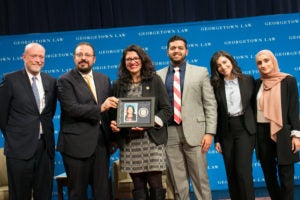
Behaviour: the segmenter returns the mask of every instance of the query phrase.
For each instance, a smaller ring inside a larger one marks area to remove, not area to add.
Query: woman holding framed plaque
[[[118,79],[113,83],[113,95],[119,99],[119,103],[118,110],[112,115],[119,119],[111,121],[111,127],[115,138],[120,148],[120,164],[121,170],[125,171],[130,174],[134,185],[133,195],[134,199],[149,199],[149,194],[151,199],[156,199],[158,200],[165,199],[165,191],[162,186],[162,171],[166,169],[165,158],[165,145],[167,141],[167,130],[166,124],[171,115],[171,109],[166,90],[162,81],[155,71],[154,66],[150,58],[147,54],[140,46],[134,45],[129,45],[123,52],[119,69]],[[135,123],[123,121],[122,112],[126,107],[126,102],[137,104],[136,108],[137,118]],[[145,123],[144,119],[150,120],[152,115],[154,123]],[[150,187],[150,192],[148,192],[147,183]]]

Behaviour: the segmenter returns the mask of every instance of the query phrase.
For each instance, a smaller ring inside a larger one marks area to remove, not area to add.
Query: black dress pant
[[[50,200],[52,196],[52,189],[54,169],[54,160],[49,157],[45,144],[43,135],[39,141],[39,142],[35,153],[33,157],[27,160],[18,159],[14,158],[7,158],[7,165],[9,188],[9,200],[30,200],[33,194],[34,200]]]
[[[286,165],[278,165],[277,160],[277,148],[276,144],[270,137],[270,123],[258,123],[258,130],[257,128],[258,139],[257,143],[258,149],[258,154],[263,172],[267,188],[269,193],[272,200],[294,200],[294,164]]]
[[[229,125],[229,130],[227,133],[223,133],[221,140],[222,153],[225,165],[226,173],[227,177],[230,196],[232,200],[254,200],[255,198],[253,182],[252,169],[252,160],[255,143],[255,135],[250,135],[245,128],[243,121],[243,116],[239,116],[237,117],[230,117],[228,127]]]
[[[87,190],[89,184],[92,189],[92,198],[95,200],[107,200],[110,198],[109,175],[109,156],[104,139],[102,133],[100,137],[94,153],[90,157],[84,158],[76,158],[69,156],[65,154],[62,154],[63,161],[67,176],[68,186],[68,192],[69,200],[88,200]]]

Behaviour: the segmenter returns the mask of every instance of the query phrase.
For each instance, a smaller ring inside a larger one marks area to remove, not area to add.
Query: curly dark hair
[[[156,73],[155,68],[155,67],[149,56],[140,46],[136,45],[130,45],[124,49],[119,68],[119,72],[118,73],[119,79],[126,83],[128,83],[132,82],[132,78],[130,73],[129,72],[126,67],[126,56],[128,52],[132,52],[132,51],[136,52],[141,60],[142,65],[140,74],[141,78],[141,81],[145,81],[150,79],[153,78],[154,74]]]
[[[232,55],[225,51],[222,50],[220,51],[215,52],[211,58],[210,62],[211,74],[211,83],[214,88],[218,88],[220,86],[220,82],[223,81],[224,77],[224,75],[223,75],[218,72],[218,68],[217,61],[219,58],[223,56],[229,59],[232,64],[233,68],[231,73],[236,77],[240,78],[244,78],[244,75],[243,75],[241,70],[236,61],[233,57]]]

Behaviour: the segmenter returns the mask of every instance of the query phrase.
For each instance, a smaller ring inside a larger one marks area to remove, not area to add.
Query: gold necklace
[[[136,82],[132,82],[133,87],[136,88],[140,85],[140,81]]]

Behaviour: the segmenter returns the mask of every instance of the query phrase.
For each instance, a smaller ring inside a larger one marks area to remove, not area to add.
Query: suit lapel
[[[164,83],[165,83],[168,70],[169,70],[169,67],[167,67],[163,68],[160,72],[161,78],[163,82]]]
[[[49,82],[48,80],[42,72],[41,74],[42,83],[44,90],[45,104],[44,109],[45,109],[49,102],[48,103],[49,97],[48,99],[49,91]]]
[[[95,103],[97,103],[92,92],[91,91],[88,85],[80,73],[75,69],[73,69],[72,72],[73,72],[72,74],[77,83],[79,88],[83,88],[84,89],[80,92],[86,93],[86,95],[88,95],[93,99]],[[96,89],[96,92],[98,96],[99,91],[98,93],[97,88],[95,77],[93,73],[93,76]]]
[[[39,112],[38,106],[37,106],[33,91],[31,85],[28,75],[26,72],[25,68],[22,72],[22,80],[20,80],[24,83],[22,84],[24,87],[24,91],[28,91],[29,92],[25,92],[28,96],[28,97],[32,103],[33,108],[38,112]]]
[[[154,90],[151,88],[151,82],[149,81],[145,81],[147,82],[142,82],[142,96],[144,97],[153,96],[151,95],[152,93],[150,92]]]
[[[261,86],[262,82],[261,78],[260,80],[259,78],[257,81],[256,79],[255,86],[255,94],[257,94]]]
[[[247,88],[248,90],[246,83],[245,85],[245,80],[238,78],[239,89],[240,89],[241,100],[243,108],[247,107],[246,106],[245,101],[245,99],[249,99],[245,97],[247,96],[246,95],[250,94],[247,92]]]
[[[220,96],[220,98],[224,108],[225,108],[224,111],[225,109],[228,114],[227,102],[226,95],[225,87],[225,83],[224,81],[225,80],[221,81],[220,88],[219,87],[218,92]]]
[[[186,95],[188,95],[186,91],[188,90],[184,89],[184,85],[189,85],[189,83],[191,79],[192,76],[193,78],[192,74],[192,72],[193,74],[192,69],[189,63],[186,63],[185,75],[183,85],[184,83],[182,90],[181,88],[182,94],[182,103],[186,97]]]
[[[100,77],[95,74],[93,70],[92,74],[93,72],[93,78],[96,92],[97,98],[97,100],[94,98],[94,96],[90,90],[90,94],[91,94],[93,98],[95,103],[97,104],[98,103],[101,98],[100,94],[101,95],[102,94],[101,87],[102,89],[101,85],[102,79],[101,81]],[[98,102],[96,101],[98,100]]]

